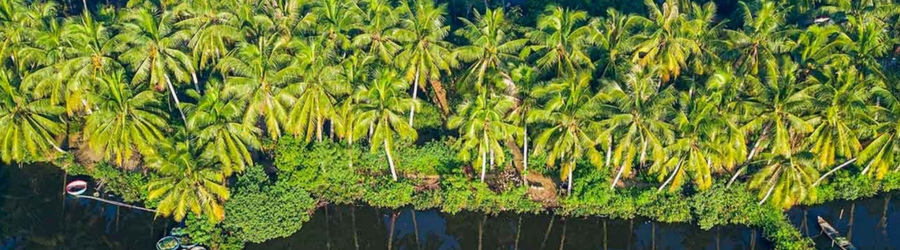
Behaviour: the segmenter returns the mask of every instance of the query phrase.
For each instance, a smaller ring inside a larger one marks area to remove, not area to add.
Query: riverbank
[[[266,167],[253,167],[229,186],[234,191],[232,199],[226,205],[226,219],[218,225],[210,226],[203,220],[189,217],[188,226],[198,234],[209,235],[198,240],[227,249],[229,244],[236,248],[244,242],[259,242],[291,235],[300,229],[318,208],[326,204],[367,204],[373,207],[395,209],[409,207],[419,210],[435,209],[450,214],[466,211],[495,215],[504,212],[526,214],[552,214],[569,217],[583,217],[594,216],[615,219],[630,219],[641,217],[660,222],[695,224],[705,231],[717,226],[740,225],[760,228],[777,249],[812,249],[814,244],[794,227],[780,208],[758,204],[759,197],[741,182],[728,187],[721,181],[705,191],[691,190],[677,190],[673,192],[660,192],[650,185],[634,185],[613,189],[607,185],[612,173],[595,168],[578,167],[572,195],[561,195],[552,200],[536,199],[533,191],[542,187],[521,185],[520,178],[490,176],[483,184],[463,163],[458,161],[447,142],[437,141],[420,146],[408,146],[398,151],[400,181],[392,181],[384,171],[384,156],[358,148],[332,144],[316,144],[312,146],[286,137],[276,145],[273,163]],[[818,204],[829,201],[870,197],[884,191],[896,190],[900,187],[897,176],[889,175],[882,181],[875,182],[865,178],[855,178],[842,172],[833,181],[814,188],[815,200],[805,205]],[[89,168],[71,165],[65,169],[71,174],[85,174],[102,181],[109,189],[121,194],[124,200],[133,202],[146,201],[146,177],[139,173],[126,172],[104,164]],[[538,155],[528,172],[534,175],[543,174]],[[514,173],[512,166],[491,171],[498,173]],[[269,173],[267,178],[263,168]]]

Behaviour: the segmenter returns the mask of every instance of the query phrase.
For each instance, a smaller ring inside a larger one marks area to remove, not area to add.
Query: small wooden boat
[[[180,248],[181,246],[177,238],[172,236],[168,236],[159,240],[156,245],[156,249],[159,250],[175,250]]]
[[[835,243],[842,249],[847,250],[857,250],[848,239],[844,237],[840,236],[839,232],[835,229],[827,222],[823,218],[819,216],[817,220],[824,233]]]
[[[66,185],[66,192],[71,195],[81,195],[85,193],[86,192],[88,187],[87,182],[80,180],[75,180],[77,181],[73,181]]]

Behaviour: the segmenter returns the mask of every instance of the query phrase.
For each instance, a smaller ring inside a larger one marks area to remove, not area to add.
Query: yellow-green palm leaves
[[[481,164],[481,180],[483,183],[487,170],[488,163],[492,169],[495,164],[505,164],[505,154],[500,144],[520,133],[520,129],[508,118],[516,103],[511,97],[502,95],[490,95],[484,92],[471,101],[467,101],[458,107],[457,114],[449,119],[448,124],[449,129],[458,128],[460,135],[460,158],[465,161],[470,161],[475,165]]]
[[[381,149],[385,151],[393,179],[398,180],[397,172],[392,152],[395,146],[395,137],[404,140],[414,140],[417,136],[416,130],[405,121],[403,113],[419,104],[405,93],[409,86],[408,82],[399,77],[396,72],[385,70],[377,72],[370,84],[363,86],[356,92],[355,97],[359,102],[357,106],[357,116],[354,134],[361,136],[369,134],[370,150],[375,151]]]
[[[147,162],[150,167],[160,174],[159,178],[152,179],[147,187],[149,192],[148,199],[154,201],[158,201],[157,215],[166,216],[171,216],[177,221],[182,221],[189,212],[198,215],[205,215],[212,220],[217,222],[224,219],[224,203],[229,197],[229,191],[224,184],[226,176],[219,165],[200,156],[197,149],[185,142],[169,142],[159,144],[160,154],[148,157]]]
[[[556,67],[557,75],[570,75],[582,69],[593,69],[594,65],[588,54],[588,50],[593,43],[593,37],[599,34],[595,22],[585,22],[590,18],[586,12],[550,6],[538,19],[537,29],[528,33],[528,37],[534,45],[525,48],[526,53],[532,50],[541,54],[535,62],[537,66],[544,69]]]
[[[84,138],[91,149],[102,155],[103,159],[111,161],[120,166],[137,154],[147,156],[155,154],[157,144],[164,139],[164,129],[168,126],[167,117],[162,109],[156,92],[130,85],[121,73],[116,73],[101,78],[92,102],[96,103],[96,111],[86,117],[84,129]]]
[[[546,86],[538,87],[532,92],[532,96],[546,101],[542,106],[529,111],[527,122],[534,123],[546,125],[539,133],[534,142],[536,153],[547,153],[547,166],[560,166],[560,172],[563,180],[568,180],[571,193],[573,174],[578,162],[587,158],[596,166],[602,166],[601,153],[594,147],[598,144],[594,141],[597,127],[596,120],[601,111],[600,104],[590,88],[590,84],[592,77],[590,73],[584,72],[552,82]]]
[[[652,0],[645,0],[649,13],[649,18],[638,17],[637,21],[642,28],[642,32],[636,35],[635,39],[639,41],[633,53],[632,61],[642,66],[653,66],[657,67],[656,73],[664,83],[678,77],[692,55],[700,53],[700,46],[692,35],[702,30],[691,30],[697,25],[690,25],[689,20],[681,13],[678,5],[673,0],[662,4],[661,9]]]
[[[767,159],[763,164],[762,169],[754,175],[749,184],[750,188],[761,190],[758,195],[761,200],[759,204],[762,204],[771,199],[775,205],[786,209],[800,202],[808,200],[815,200],[816,196],[816,191],[812,186],[813,182],[819,177],[819,173],[816,169],[812,154],[807,152],[802,152],[798,153],[791,153],[787,155],[779,154],[764,154],[763,157]]]
[[[0,158],[4,163],[42,160],[52,155],[53,149],[60,150],[57,146],[55,137],[64,133],[65,128],[59,120],[59,116],[65,111],[47,99],[43,98],[37,99],[32,96],[15,84],[13,76],[5,70],[0,70],[0,129]]]
[[[670,84],[662,88],[660,80],[655,79],[651,70],[637,66],[620,82],[608,82],[598,96],[608,109],[608,113],[599,123],[603,129],[597,136],[599,143],[605,144],[607,148],[607,164],[619,169],[611,185],[612,189],[623,175],[630,176],[635,164],[642,166],[649,162],[664,162],[666,157],[664,146],[674,138],[673,126],[668,123],[668,116],[672,113],[671,108],[676,100],[675,91]]]
[[[237,99],[224,97],[218,84],[211,84],[207,90],[202,96],[192,90],[187,93],[198,100],[198,104],[187,107],[188,114],[188,121],[186,127],[195,138],[192,147],[198,147],[204,158],[215,159],[220,163],[225,174],[230,175],[234,172],[241,172],[249,166],[254,165],[250,150],[261,148],[258,137],[262,130],[251,124],[242,123],[242,119],[246,104]]]
[[[289,92],[284,90],[295,76],[301,73],[295,68],[291,68],[291,57],[283,53],[282,49],[283,43],[273,37],[260,38],[256,44],[243,43],[228,56],[224,58],[218,63],[217,68],[223,72],[225,80],[224,95],[233,96],[245,102],[246,108],[243,118],[243,123],[256,126],[261,118],[262,119],[269,137],[276,139],[280,136],[285,127],[289,105],[294,97]]]
[[[508,20],[504,9],[500,8],[492,10],[488,10],[483,14],[475,13],[476,19],[475,23],[466,19],[460,19],[466,26],[455,32],[469,41],[469,45],[457,47],[456,53],[461,61],[471,63],[463,81],[476,89],[497,87],[501,89],[505,88],[502,81],[488,81],[492,74],[500,74],[506,72],[507,63],[519,60],[517,53],[526,43],[527,39],[516,37],[515,33],[511,30],[513,23]],[[484,86],[487,84],[495,84],[491,86]]]

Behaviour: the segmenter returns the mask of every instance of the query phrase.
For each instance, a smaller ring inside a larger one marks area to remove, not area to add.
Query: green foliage
[[[655,190],[646,190],[637,195],[635,202],[637,209],[637,214],[646,217],[665,222],[686,222],[692,220],[690,203],[687,198],[680,194],[659,192]]]
[[[71,164],[65,169],[69,175],[88,175],[99,183],[103,183],[105,190],[119,195],[126,202],[138,202],[147,201],[148,197],[148,191],[146,187],[150,179],[156,178],[155,175],[146,176],[138,172],[127,171],[106,163],[101,163],[89,168],[78,164]]]
[[[244,241],[240,240],[239,238],[229,234],[223,229],[221,223],[216,224],[210,223],[209,219],[189,214],[185,221],[185,226],[184,231],[196,244],[209,247],[210,249],[223,250],[239,250],[244,249]]]
[[[271,239],[288,236],[299,230],[304,223],[310,219],[310,214],[315,208],[317,202],[306,191],[295,185],[291,185],[287,182],[280,182],[274,183],[269,181],[261,167],[251,167],[247,173],[239,178],[234,188],[235,192],[233,197],[225,205],[226,218],[223,222],[223,227],[231,231],[241,240],[258,243]]]
[[[390,208],[394,209],[411,204],[413,200],[413,194],[415,191],[415,187],[407,181],[392,181],[386,178],[378,178],[372,186],[368,189],[366,194],[362,200],[373,206]]]

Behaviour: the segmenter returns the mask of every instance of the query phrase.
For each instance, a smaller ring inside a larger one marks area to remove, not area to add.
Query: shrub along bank
[[[260,242],[290,235],[298,231],[320,204],[364,204],[384,208],[412,207],[416,209],[436,209],[451,214],[465,210],[495,214],[502,212],[527,213],[553,213],[564,216],[599,216],[617,219],[629,219],[639,216],[663,222],[694,223],[705,229],[723,225],[736,224],[761,228],[767,238],[779,249],[812,249],[814,243],[797,231],[778,207],[758,204],[759,197],[741,182],[726,188],[724,183],[715,183],[713,187],[704,191],[680,190],[673,192],[658,192],[656,188],[635,186],[611,189],[608,184],[612,175],[606,170],[588,167],[578,167],[572,195],[561,195],[556,202],[536,201],[530,196],[528,187],[514,183],[492,183],[493,179],[484,184],[458,160],[448,141],[434,141],[421,146],[407,146],[398,152],[398,170],[403,178],[395,183],[385,171],[385,157],[382,152],[372,152],[362,147],[325,143],[310,145],[285,137],[275,146],[274,165],[267,176],[262,166],[254,166],[231,183],[232,197],[225,205],[226,219],[217,225],[210,225],[207,220],[191,217],[185,222],[196,241],[218,249],[240,249],[244,242]],[[806,206],[839,199],[858,199],[900,188],[900,175],[890,173],[882,182],[842,172],[832,181],[813,189],[815,199]],[[105,183],[108,191],[118,193],[128,202],[146,201],[146,175],[128,172],[102,164],[88,168],[65,162],[59,162],[71,174],[88,175]]]

